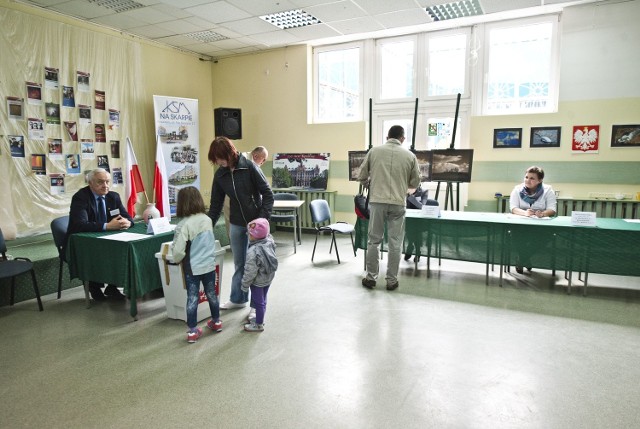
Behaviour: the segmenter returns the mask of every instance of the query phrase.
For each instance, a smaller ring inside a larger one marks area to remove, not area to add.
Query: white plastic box
[[[172,242],[166,242],[161,245],[160,251],[154,255],[157,257],[166,304],[167,314],[169,318],[182,320],[186,322],[187,318],[186,311],[187,293],[182,268],[182,264],[174,264],[171,249]],[[215,285],[215,292],[219,300],[221,289],[221,284],[220,280],[222,276],[224,255],[225,250],[221,248],[219,241],[215,240],[215,270],[216,274]],[[212,316],[210,310],[206,296],[201,285],[197,316],[197,320],[201,321]]]

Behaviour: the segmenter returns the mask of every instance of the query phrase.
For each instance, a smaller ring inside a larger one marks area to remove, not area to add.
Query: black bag
[[[369,211],[369,197],[368,192],[364,196],[364,189],[362,192],[354,197],[355,212],[358,217],[362,219],[369,219],[370,214]]]
[[[406,207],[410,209],[421,209],[423,205],[425,205],[426,201],[428,198],[428,190],[423,190],[420,185],[412,195],[408,195],[406,201]]]

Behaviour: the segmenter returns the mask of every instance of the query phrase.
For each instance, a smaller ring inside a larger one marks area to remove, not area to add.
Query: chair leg
[[[293,236],[294,254],[297,253],[296,243],[297,239],[296,221],[294,219],[293,228],[293,232],[294,232]]]
[[[339,254],[335,237],[335,231],[332,231],[332,242],[335,247],[337,259],[339,264],[340,264],[340,261]]]
[[[10,301],[10,305],[12,306],[14,305],[15,289],[15,277],[12,277],[11,282]]]
[[[43,306],[40,295],[36,277],[35,272],[32,268],[31,273],[34,291],[36,295],[37,300],[39,309],[39,311],[43,311]]]
[[[316,235],[314,245],[312,254],[312,258],[311,260],[313,263],[316,248],[317,242],[319,231],[316,231]]]
[[[350,233],[351,240],[352,244],[353,254],[354,252],[354,258],[356,255],[356,248],[352,233]]]
[[[60,299],[61,297],[62,280],[63,270],[63,262],[61,258],[60,263],[59,269],[58,288],[57,299]]]

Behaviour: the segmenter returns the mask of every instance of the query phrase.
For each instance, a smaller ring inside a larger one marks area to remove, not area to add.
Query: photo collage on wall
[[[600,125],[573,125],[570,137],[570,149],[573,154],[599,154],[601,140],[601,132]],[[540,126],[530,128],[529,138],[530,142],[530,148],[561,148],[561,126]],[[615,124],[611,126],[611,137],[610,148],[640,147],[640,124],[619,125]],[[493,148],[522,148],[523,128],[501,128],[494,129]]]
[[[48,66],[43,69],[42,81],[25,81],[24,87],[25,93],[6,96],[7,116],[15,125],[17,132],[9,133],[5,136],[9,143],[11,157],[17,162],[27,162],[34,177],[48,176],[47,184],[52,195],[65,194],[65,184],[69,185],[68,177],[82,174],[97,167],[111,171],[110,158],[120,160],[120,111],[110,107],[107,114],[107,94],[103,90],[92,87],[92,74],[86,71],[62,72],[57,68]],[[120,180],[113,185],[122,184],[122,173],[119,167]],[[69,82],[64,80],[70,76]]]

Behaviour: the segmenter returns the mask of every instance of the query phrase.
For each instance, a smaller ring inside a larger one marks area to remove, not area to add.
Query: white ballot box
[[[175,264],[172,257],[171,248],[172,242],[166,242],[161,245],[160,251],[154,255],[157,257],[166,304],[166,308],[168,317],[174,319],[187,320],[186,310],[187,294],[182,268],[182,264]],[[221,248],[219,241],[215,240],[215,270],[216,274],[215,283],[215,292],[219,300],[221,290],[221,281],[224,256],[225,250]],[[210,310],[206,296],[201,285],[197,315],[197,320],[201,321],[212,316]]]

